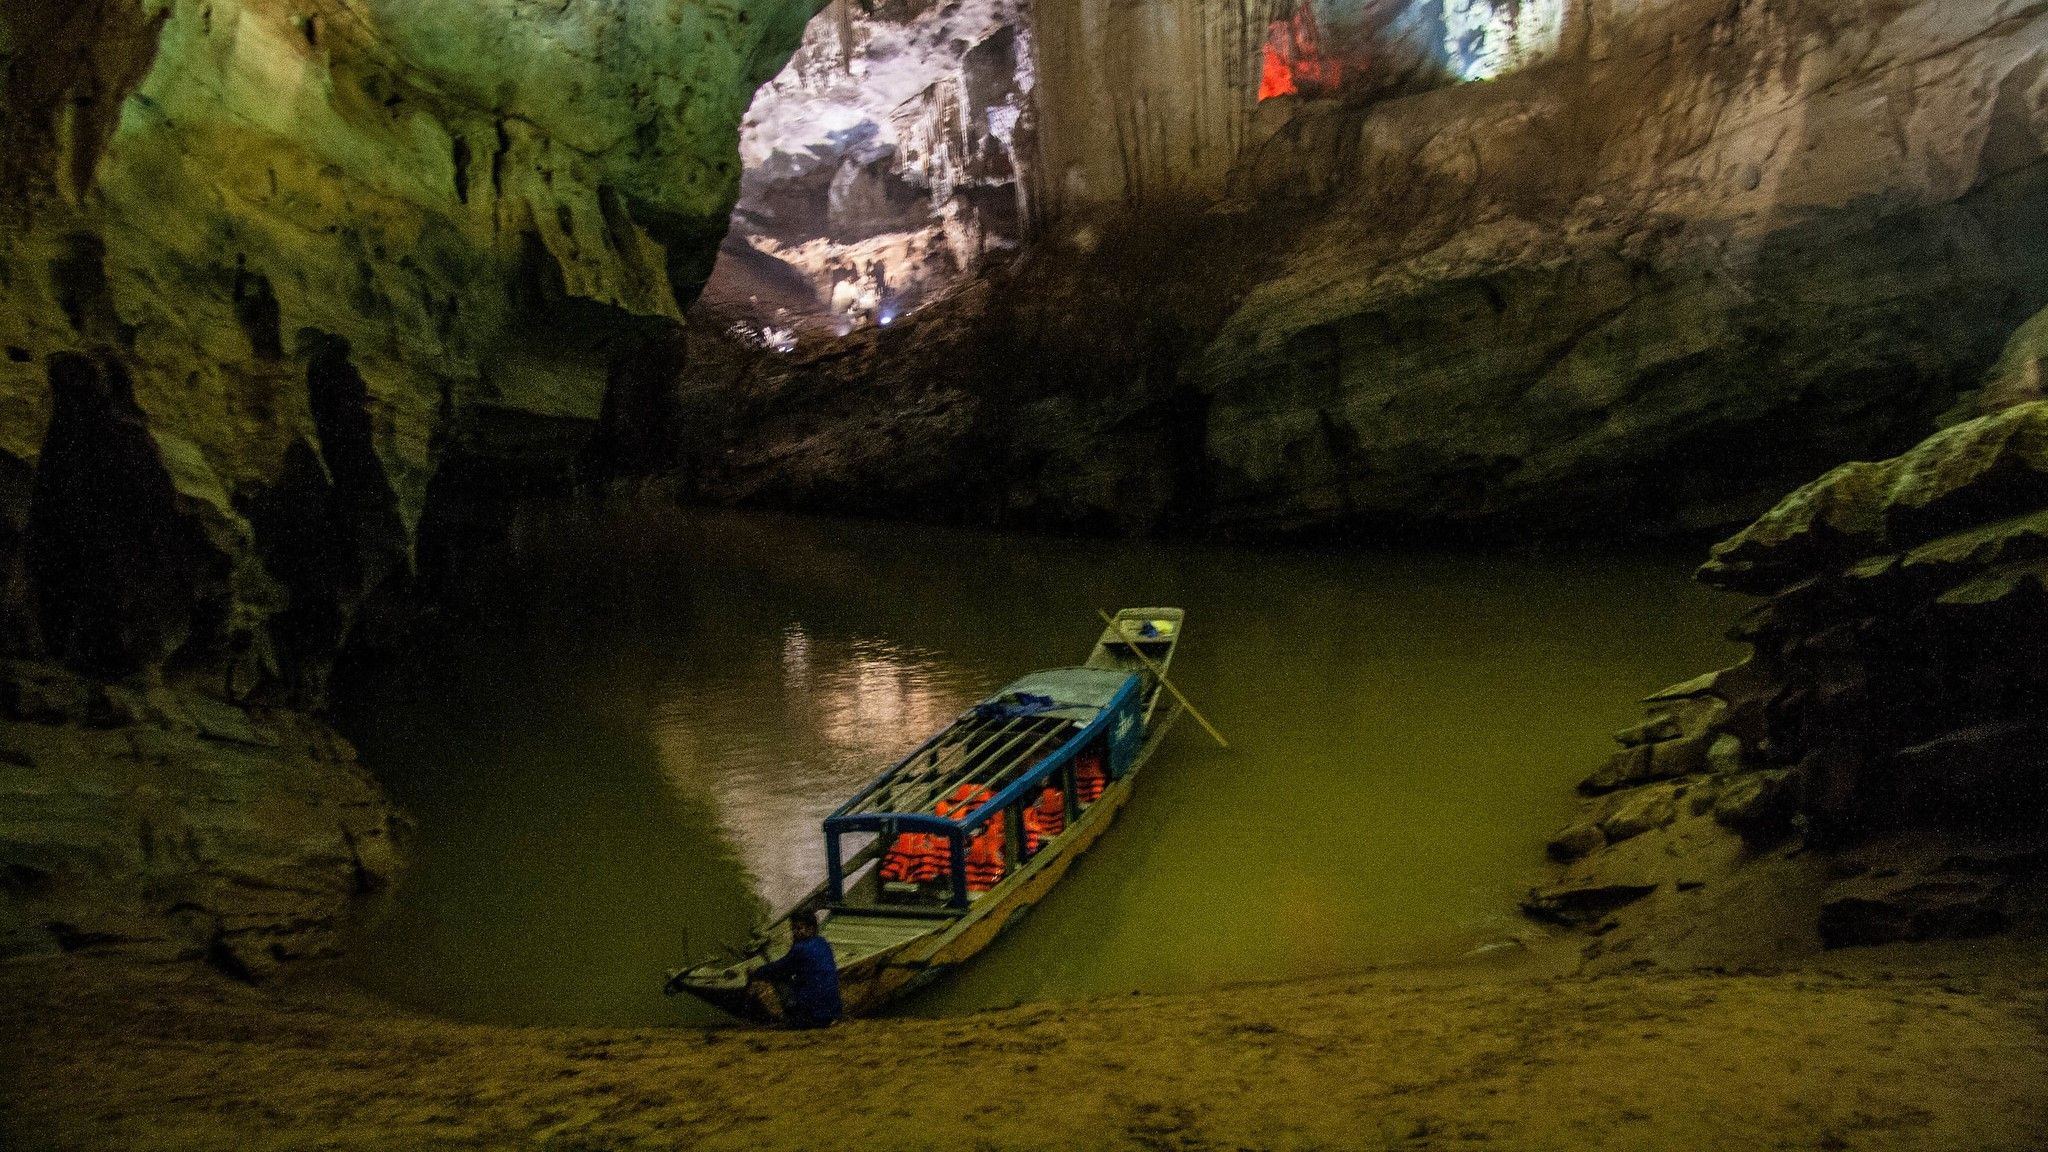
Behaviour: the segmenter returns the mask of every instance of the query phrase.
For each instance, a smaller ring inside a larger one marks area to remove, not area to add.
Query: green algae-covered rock
[[[814,0],[565,0],[304,0],[121,0],[82,6],[0,0],[5,137],[0,182],[0,457],[40,474],[53,408],[53,363],[81,356],[99,381],[121,379],[105,416],[144,430],[157,458],[135,464],[167,482],[188,534],[213,554],[195,598],[216,604],[191,626],[188,656],[215,660],[234,644],[260,653],[268,620],[295,604],[341,618],[370,585],[404,572],[440,458],[451,445],[490,448],[482,429],[521,421],[586,431],[601,413],[609,365],[653,332],[676,325],[708,273],[738,188],[738,124],[755,90],[797,45]],[[125,492],[85,491],[79,504],[120,503]],[[573,459],[578,432],[557,435],[556,453]],[[67,433],[83,443],[103,433],[89,422]]]
[[[1714,553],[1701,578],[1718,586],[1769,597],[1733,633],[1756,649],[1742,666],[1656,694],[1650,721],[1619,734],[1623,750],[1579,787],[1589,798],[1578,818],[1548,846],[1575,886],[1635,877],[1635,862],[1613,847],[1652,828],[1666,815],[1659,782],[1700,774],[1692,810],[1742,842],[1742,854],[1716,858],[1710,840],[1668,845],[1694,876],[1754,867],[1764,849],[1796,836],[1842,876],[1819,911],[1816,929],[1828,946],[1987,933],[2004,922],[1982,913],[2003,898],[2003,885],[1985,879],[1998,868],[1954,867],[1984,843],[2031,859],[2048,845],[2039,820],[2040,772],[2048,743],[2037,719],[2048,696],[2048,646],[2038,625],[2048,607],[2048,404],[2036,400],[1950,427],[1896,458],[1841,467],[1798,491]],[[1672,708],[1698,707],[1693,724]]]
[[[2013,335],[1997,363],[1988,374],[1982,387],[1967,394],[1940,420],[1945,426],[2017,404],[2042,399],[2044,395],[2044,365],[2048,365],[2048,310],[2044,310],[2022,325]]]
[[[532,470],[562,472],[599,416],[618,366],[673,333],[708,273],[738,188],[738,123],[754,92],[796,46],[815,0],[108,0],[87,4],[0,0],[0,655],[43,654],[60,663],[0,661],[0,943],[0,952],[111,947],[205,958],[239,975],[331,947],[356,895],[393,875],[398,817],[341,740],[292,706],[313,705],[362,605],[408,581],[431,487],[453,462],[513,455]]]
[[[1775,594],[1807,578],[1875,554],[1916,547],[1955,533],[2025,535],[2033,533],[2031,514],[2048,504],[2048,402],[2033,402],[1946,429],[1901,456],[1883,462],[1848,464],[1797,491],[1743,532],[1717,546],[1699,578],[1715,587],[1757,594]],[[2017,516],[2022,521],[1985,528],[1983,523]],[[1975,548],[1970,538],[1953,542],[1956,548]],[[1929,562],[1945,553],[1938,549],[1921,555]]]

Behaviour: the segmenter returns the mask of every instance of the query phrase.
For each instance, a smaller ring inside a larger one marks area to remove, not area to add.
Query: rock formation
[[[753,343],[784,347],[799,335],[827,336],[867,324],[886,324],[960,283],[990,251],[1012,249],[1026,234],[1037,145],[1033,124],[1035,65],[1031,27],[1018,0],[905,0],[877,5],[833,0],[813,23],[788,67],[758,93],[742,127],[741,156],[746,169],[732,233],[705,297],[709,310]]]
[[[1200,529],[1243,536],[1422,533],[1697,535],[1741,525],[1791,486],[1843,459],[1902,451],[1990,370],[2012,330],[2048,303],[2047,168],[2048,14],[1995,0],[1662,2],[1562,6],[1554,46],[1488,83],[1452,83],[1446,58],[1413,53],[1394,90],[1257,101],[1257,70],[1225,46],[1243,40],[1256,61],[1261,14],[1194,3],[1126,28],[1149,9],[1080,16],[1079,33],[1055,32],[1060,3],[1036,11],[1042,169],[1058,212],[1029,254],[985,277],[977,291],[919,314],[918,333],[819,342],[755,361],[704,348],[709,374],[746,380],[736,406],[699,412],[682,486],[699,498],[1099,527]],[[963,455],[1000,463],[964,477],[944,464]],[[1121,73],[1107,65],[1116,43],[1137,44]],[[1172,31],[1203,63],[1158,45]],[[1388,21],[1386,52],[1415,41]],[[1090,55],[1068,43],[1107,28]]]
[[[1342,206],[1314,224],[1230,320],[1199,368],[1212,404],[1209,443],[1219,522],[1281,529],[1321,521],[1588,524],[1620,517],[1649,530],[1698,532],[1756,512],[1791,484],[1840,460],[1903,449],[1988,366],[2011,331],[2045,301],[2042,64],[2048,16],[1995,3],[1895,4],[1677,4],[1612,29],[1602,48],[1484,85],[1451,89],[1374,110],[1359,129]],[[1256,174],[1299,172],[1298,147],[1274,143]]]
[[[335,652],[381,628],[476,493],[504,494],[569,475],[603,417],[672,366],[676,330],[713,264],[739,186],[738,125],[755,87],[779,71],[812,12],[810,0],[430,3],[248,0],[4,0],[0,14],[0,653],[12,702],[0,719],[8,951],[30,946],[37,916],[50,924],[44,943],[177,938],[194,947],[254,939],[300,951],[330,927],[342,892],[389,867],[378,795],[333,736],[281,708],[318,706]],[[79,919],[98,891],[112,927]]]
[[[2048,738],[2039,716],[2048,695],[2048,644],[2037,626],[2048,608],[2048,403],[2035,401],[1951,427],[1894,460],[1845,465],[1795,493],[1743,532],[1718,546],[1699,578],[1716,587],[1766,598],[1734,631],[1755,650],[1744,664],[1653,695],[1649,720],[1618,736],[1624,749],[1580,787],[1590,799],[1580,818],[1551,842],[1551,855],[1566,866],[1557,885],[1534,893],[1527,908],[1542,919],[1597,927],[1611,943],[1672,930],[1655,918],[1685,922],[1683,908],[1701,888],[1741,887],[1750,868],[1792,873],[1797,933],[1828,947],[1984,933],[2039,918],[2048,836],[2041,823]],[[1638,913],[1637,900],[1664,907]]]
[[[356,896],[382,887],[396,875],[402,824],[346,743],[321,723],[289,709],[234,706],[198,688],[125,687],[47,667],[14,666],[0,682],[0,954],[113,949],[157,958],[201,958],[236,976],[258,975],[282,962],[331,949]]]

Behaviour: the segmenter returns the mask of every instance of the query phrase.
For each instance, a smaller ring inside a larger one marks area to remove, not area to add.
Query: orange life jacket
[[[1077,757],[1074,772],[1075,786],[1078,800],[1084,804],[1092,803],[1101,797],[1107,785],[1107,777],[1102,754],[1099,750],[1091,749]]]
[[[898,834],[880,865],[879,876],[884,882],[925,883],[936,879],[946,870],[948,853],[944,838],[928,833],[909,832]]]
[[[978,808],[992,798],[993,794],[990,788],[971,782],[958,785],[948,797],[939,801],[936,806],[936,815],[957,821],[962,821],[972,816]]]
[[[1034,804],[1024,810],[1023,819],[1026,855],[1035,855],[1046,841],[1061,834],[1065,825],[1065,799],[1058,787],[1046,787]]]
[[[1005,849],[1005,831],[1000,818],[990,820],[975,834],[970,843],[967,864],[967,887],[970,892],[988,891],[1002,881],[1006,872]]]
[[[1005,835],[1002,818],[995,818],[984,824],[973,836],[968,844],[966,885],[969,892],[987,891],[1001,881],[1006,870],[1004,857]],[[957,787],[950,797],[937,805],[937,815],[956,820],[965,820],[993,797],[990,788],[967,782]]]

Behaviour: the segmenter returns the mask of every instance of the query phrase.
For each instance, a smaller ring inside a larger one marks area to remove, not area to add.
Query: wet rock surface
[[[8,138],[0,184],[1,455],[30,491],[27,538],[8,555],[38,591],[50,654],[122,675],[174,657],[185,664],[248,663],[246,671],[317,700],[318,665],[347,640],[359,612],[406,581],[440,468],[453,457],[545,454],[566,475],[600,417],[609,387],[660,333],[676,328],[708,274],[739,184],[738,123],[755,87],[779,70],[813,10],[807,0],[729,5],[334,4],[183,0],[159,4],[0,5],[0,69]]]
[[[1618,736],[1625,748],[1580,788],[1592,798],[1581,817],[1554,839],[1549,852],[1563,867],[1556,884],[1533,892],[1528,907],[1537,916],[1625,883],[1657,890],[1636,929],[1645,941],[1682,929],[1682,878],[1706,889],[1748,887],[1757,899],[1776,893],[1782,925],[1794,940],[1829,948],[2040,929],[2044,907],[2038,875],[2047,853],[2048,733],[2035,719],[2048,692],[2048,649],[2038,626],[2048,602],[2041,565],[2048,552],[2048,403],[2029,402],[1949,428],[1893,460],[1845,465],[1799,491],[1715,551],[1699,576],[1709,584],[1767,598],[1735,630],[1755,650],[1748,662],[1651,697],[1649,721]],[[1614,941],[1596,941],[1588,951],[1598,958]]]
[[[384,887],[398,870],[400,824],[348,745],[321,723],[289,710],[239,707],[193,686],[140,690],[113,686],[48,665],[0,662],[0,956],[103,951],[167,959],[201,959],[233,977],[257,977],[286,961],[331,952],[354,897]]]

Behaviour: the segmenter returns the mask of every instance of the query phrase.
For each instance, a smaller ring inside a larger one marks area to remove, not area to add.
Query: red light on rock
[[[1288,95],[1326,96],[1335,94],[1342,85],[1347,66],[1345,59],[1325,52],[1321,31],[1312,9],[1304,4],[1285,19],[1270,21],[1264,49],[1258,99],[1262,101]]]
[[[1258,98],[1262,102],[1276,97],[1295,94],[1297,90],[1289,63],[1270,39],[1264,49],[1264,59]],[[1275,27],[1281,26],[1277,21]]]

